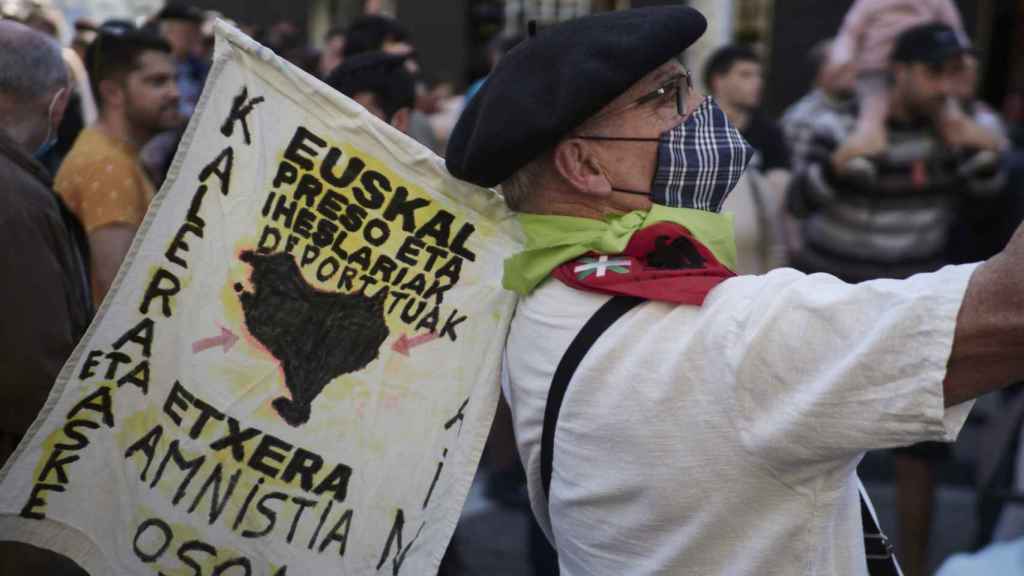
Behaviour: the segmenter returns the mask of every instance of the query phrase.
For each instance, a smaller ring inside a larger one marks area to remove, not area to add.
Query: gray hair
[[[11,21],[0,21],[0,96],[6,96],[24,102],[34,102],[48,97],[54,90],[68,86],[69,76],[59,45],[52,39],[43,34],[28,27]]]
[[[522,211],[530,199],[543,185],[542,180],[546,173],[550,158],[550,150],[535,158],[519,169],[511,176],[501,184],[501,192],[508,207],[515,211]]]

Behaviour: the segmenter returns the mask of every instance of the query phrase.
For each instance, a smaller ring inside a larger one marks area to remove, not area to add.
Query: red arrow
[[[221,334],[217,336],[200,339],[192,344],[192,350],[194,355],[207,349],[222,346],[225,353],[229,351],[238,340],[238,336],[230,330],[221,326]]]
[[[433,332],[427,332],[410,338],[403,334],[400,337],[392,346],[392,350],[401,354],[408,356],[411,349],[431,341],[437,339],[438,335]]]

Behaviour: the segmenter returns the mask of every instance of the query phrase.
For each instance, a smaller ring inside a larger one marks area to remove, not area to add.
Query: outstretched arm
[[[946,406],[952,406],[1024,379],[1024,224],[1001,253],[978,267],[970,281],[958,317],[944,388]]]

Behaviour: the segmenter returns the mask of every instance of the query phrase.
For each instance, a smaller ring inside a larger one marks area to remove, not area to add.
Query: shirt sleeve
[[[773,272],[763,277],[740,278],[739,294],[725,297],[735,301],[718,303],[736,311],[734,345],[726,355],[728,366],[737,383],[737,424],[745,449],[781,476],[801,475],[795,482],[829,472],[830,467],[845,465],[865,451],[913,444],[922,441],[954,441],[974,402],[945,409],[943,386],[959,308],[975,265],[947,267],[936,273],[918,275],[904,281],[880,280],[851,285],[822,274],[806,276],[790,269]]]
[[[60,194],[73,209],[88,233],[107,225],[121,223],[135,225],[140,221],[146,210],[144,195],[140,193],[135,167],[131,163],[111,158],[102,158],[83,166],[74,173],[62,173],[56,185]]]

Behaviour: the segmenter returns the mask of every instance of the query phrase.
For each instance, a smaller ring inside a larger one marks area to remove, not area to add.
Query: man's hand
[[[885,131],[877,132],[868,130],[863,132],[858,131],[851,135],[833,154],[831,160],[833,170],[840,175],[846,175],[851,161],[855,158],[867,158],[875,156],[885,151],[887,144],[887,139]]]
[[[1021,225],[1005,249],[976,270],[970,281],[958,316],[953,346],[948,365],[944,389],[946,406],[952,406],[1024,379],[1024,225]]]
[[[125,223],[115,223],[98,228],[88,234],[91,256],[91,278],[94,303],[99,306],[112,284],[135,235],[136,227]]]
[[[943,139],[947,145],[954,148],[967,149],[1000,153],[1008,148],[1009,143],[1006,138],[980,125],[967,115],[958,105],[953,104],[945,107],[941,116],[938,120],[938,126]]]

